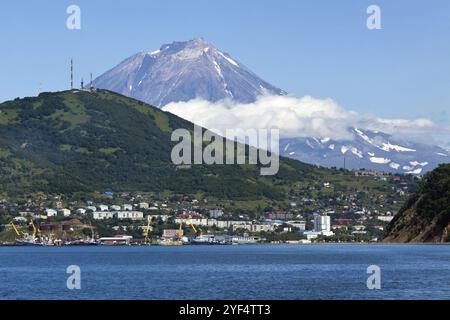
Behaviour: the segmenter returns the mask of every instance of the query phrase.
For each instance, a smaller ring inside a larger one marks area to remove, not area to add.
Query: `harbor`
[[[150,219],[143,239],[134,240],[132,236],[128,235],[118,235],[103,237],[96,235],[92,226],[90,226],[91,232],[91,237],[69,239],[62,239],[57,237],[52,233],[45,233],[35,221],[30,221],[28,226],[29,232],[23,232],[12,220],[10,224],[16,236],[15,241],[7,242],[1,242],[0,246],[53,246],[57,247],[66,246],[97,246],[101,245],[110,246],[173,246],[196,245],[247,245],[264,243],[266,239],[256,236],[242,236],[222,235],[204,234],[192,224],[191,227],[195,232],[195,236],[191,237],[183,235],[182,223],[178,230],[164,230],[162,237],[152,239],[150,236]]]

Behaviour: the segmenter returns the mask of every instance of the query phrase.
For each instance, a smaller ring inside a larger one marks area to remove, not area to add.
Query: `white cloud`
[[[293,96],[278,96],[266,95],[259,98],[256,102],[246,104],[234,102],[230,100],[224,100],[216,102],[210,102],[200,99],[196,99],[186,102],[169,103],[163,109],[206,128],[224,131],[228,129],[259,129],[280,128],[281,138],[306,137],[327,137],[337,140],[353,139],[353,135],[349,132],[349,128],[358,127],[391,134],[397,137],[407,137],[412,140],[420,137],[428,139],[439,127],[430,120],[426,119],[407,120],[401,119],[387,119],[366,115],[361,115],[353,111],[349,111],[344,109],[331,99],[318,99],[308,96],[297,98]]]

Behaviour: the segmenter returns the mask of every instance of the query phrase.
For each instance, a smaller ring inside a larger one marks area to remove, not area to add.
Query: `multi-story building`
[[[93,212],[93,218],[96,220],[101,220],[112,219],[114,215],[112,212],[103,211]]]
[[[331,231],[331,221],[330,216],[326,215],[315,214],[314,217],[314,229],[313,231],[314,233],[326,236],[331,236],[335,234]]]
[[[265,232],[272,232],[274,231],[276,227],[275,225],[267,224],[235,224],[237,225],[233,225],[233,231],[239,230],[240,229],[242,230],[243,229],[247,231],[256,233]]]
[[[218,218],[224,215],[224,212],[222,210],[218,209],[212,209],[210,210],[209,211],[209,216],[212,218]]]
[[[120,211],[116,213],[119,220],[127,219],[136,220],[142,220],[144,219],[143,212],[137,211]]]

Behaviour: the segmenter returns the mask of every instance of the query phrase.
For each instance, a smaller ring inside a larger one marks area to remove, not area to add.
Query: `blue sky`
[[[297,96],[311,95],[318,98],[331,98],[345,108],[363,113],[372,113],[382,117],[411,119],[426,117],[446,127],[450,127],[450,0],[420,1],[407,0],[385,1],[348,0],[344,1],[318,0],[247,0],[243,1],[185,0],[71,1],[55,0],[27,1],[2,1],[0,13],[0,101],[19,97],[36,95],[40,82],[44,91],[64,90],[69,86],[68,62],[71,56],[75,59],[77,84],[83,75],[87,81],[91,71],[97,76],[138,51],[158,49],[162,44],[201,36],[246,65],[265,80]],[[366,9],[372,3],[381,7],[382,30],[367,30],[366,25]],[[66,29],[67,8],[71,3],[81,7],[81,30]]]

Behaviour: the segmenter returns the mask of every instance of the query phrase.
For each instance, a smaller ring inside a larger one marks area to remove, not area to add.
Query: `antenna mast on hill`
[[[92,75],[92,71],[90,74],[90,86],[91,90],[93,87],[93,83],[92,80],[93,82]]]
[[[71,79],[70,86],[71,90],[73,90],[73,60],[71,57],[71,68],[70,66],[71,74],[70,76],[71,78],[70,81]]]

